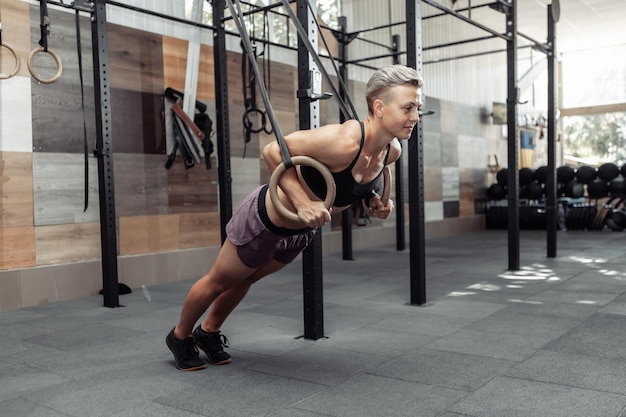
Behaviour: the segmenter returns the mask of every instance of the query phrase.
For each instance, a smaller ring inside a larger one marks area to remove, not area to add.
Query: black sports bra
[[[350,165],[345,169],[339,172],[332,173],[336,186],[336,197],[334,202],[334,206],[339,207],[347,206],[368,196],[375,187],[382,174],[382,170],[372,181],[365,183],[360,183],[355,180],[352,174],[352,170],[358,159],[362,150],[365,138],[365,131],[363,122],[360,122],[362,135],[359,150]],[[324,199],[326,195],[326,183],[322,175],[314,168],[307,166],[300,166],[301,176],[309,187],[318,198]],[[388,145],[384,163],[386,165],[390,149],[390,145]]]

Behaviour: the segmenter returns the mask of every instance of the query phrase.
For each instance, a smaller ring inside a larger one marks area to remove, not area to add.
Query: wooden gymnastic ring
[[[55,82],[61,77],[62,71],[62,63],[58,55],[49,49],[45,51],[43,47],[39,47],[32,50],[29,55],[27,63],[28,64],[28,68],[33,78],[42,83],[46,84],[50,84]],[[35,71],[32,63],[34,56],[41,52],[46,52],[51,55],[56,62],[57,66],[57,73],[53,77],[49,79],[45,79],[39,76]]]
[[[19,72],[20,66],[20,61],[14,48],[9,44],[5,42],[0,44],[0,47],[5,47],[13,56],[16,62],[15,67],[9,74],[0,73],[0,79],[8,79],[14,76]]]
[[[383,173],[383,188],[381,198],[382,203],[386,206],[387,206],[390,194],[392,182],[391,171],[389,166],[388,165],[384,168]]]
[[[298,165],[309,166],[315,169],[321,173],[326,183],[327,189],[327,193],[324,202],[325,208],[330,209],[333,205],[336,194],[336,188],[333,176],[329,169],[317,160],[307,156],[296,156],[291,158],[294,165]],[[270,198],[274,205],[281,215],[290,220],[298,222],[301,221],[298,215],[287,208],[280,200],[278,193],[278,183],[280,178],[287,169],[284,163],[280,163],[273,172],[270,178],[269,187]]]

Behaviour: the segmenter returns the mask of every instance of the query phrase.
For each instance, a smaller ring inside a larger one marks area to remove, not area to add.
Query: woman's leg
[[[207,274],[197,281],[190,289],[183,304],[179,320],[174,332],[175,338],[182,339],[191,336],[195,324],[216,299],[225,292],[238,286],[258,269],[247,267],[239,258],[236,248],[227,238],[220,251],[214,264]]]
[[[262,278],[283,268],[286,264],[274,260],[270,260],[265,264],[260,267],[250,275],[243,281],[237,285],[220,294],[215,300],[211,306],[209,313],[202,324],[202,329],[208,332],[218,332],[226,319],[243,299],[253,284]]]

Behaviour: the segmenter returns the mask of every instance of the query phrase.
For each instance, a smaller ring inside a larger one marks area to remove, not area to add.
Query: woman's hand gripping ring
[[[324,202],[326,208],[330,209],[333,205],[336,193],[336,188],[333,176],[326,166],[311,157],[303,156],[296,156],[291,158],[294,165],[298,165],[311,166],[321,173],[326,183],[327,189],[327,193]],[[273,172],[270,178],[269,185],[269,189],[270,197],[274,205],[281,215],[288,219],[296,222],[300,221],[299,216],[285,207],[278,195],[278,183],[280,178],[286,170],[285,163],[280,163]]]

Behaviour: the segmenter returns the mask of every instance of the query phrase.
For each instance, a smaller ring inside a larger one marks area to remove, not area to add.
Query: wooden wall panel
[[[147,32],[112,24],[108,24],[108,31],[109,61],[112,87],[134,91],[157,94],[163,94],[163,60],[161,36]]]
[[[162,40],[164,77],[164,83],[162,88],[171,87],[179,91],[184,92],[188,49],[188,43],[185,39],[180,39],[164,36]],[[213,48],[206,45],[201,45],[197,92],[196,90],[197,100],[204,102],[215,102],[214,65]]]
[[[110,71],[111,75],[111,112],[113,120],[113,144],[114,152],[157,153],[162,154],[166,153],[164,125],[162,114],[163,104],[162,100],[164,77],[162,42],[159,35],[117,25],[108,25]]]
[[[293,112],[297,110],[298,100],[296,96],[297,80],[297,74],[295,66],[272,62],[265,76],[269,79],[266,86],[273,107],[276,111],[280,110]],[[257,99],[257,103],[260,108],[264,108],[260,93]]]
[[[116,215],[129,217],[134,216],[162,214],[168,214],[168,173],[164,166],[165,156],[134,154],[124,154],[116,153],[114,157],[115,189]]]
[[[42,84],[32,78],[32,107],[33,151],[38,152],[83,153],[84,149],[83,119],[76,39],[74,14],[49,9],[51,32],[48,38],[49,49],[55,52],[64,64],[61,79],[51,84]],[[85,90],[85,115],[89,139],[95,137],[95,126],[93,86],[93,72],[91,54],[91,41],[89,19],[85,17],[81,19],[81,36]],[[40,39],[39,16],[39,5],[31,5],[30,14],[31,39],[30,48],[36,48]],[[56,68],[47,70],[42,76],[49,78],[56,72]],[[35,60],[35,69],[43,71],[43,65],[38,65]],[[47,55],[41,54],[43,58]]]
[[[101,258],[100,231],[100,227],[99,223],[82,223],[78,224],[42,226],[37,226],[35,230],[36,236],[36,242],[37,264],[41,265],[57,263],[63,263],[97,259]]]
[[[179,248],[178,223],[179,221],[178,216],[166,215],[162,216],[153,216],[119,217],[119,255],[126,255],[161,252],[165,251],[176,250]]]
[[[184,213],[193,213],[212,212],[218,210],[217,184],[217,175],[215,167],[208,171],[203,164],[196,164],[193,168],[185,169],[183,163],[178,157],[172,167],[168,172],[168,201],[169,213],[173,214]]]
[[[0,0],[0,9],[2,12],[2,41],[11,45],[15,50],[20,60],[20,69],[17,76],[30,77],[26,62],[31,49],[30,36],[30,9],[28,3],[15,0]],[[4,48],[0,48],[0,55],[2,58],[0,61],[0,72],[7,73],[14,68],[14,60],[9,61],[7,50]],[[6,67],[2,67],[2,63],[6,63]]]
[[[0,227],[24,227],[33,225],[33,187],[32,164],[32,154],[28,153],[6,152],[0,152]]]
[[[221,239],[220,216],[218,212],[212,212],[210,213],[184,214],[179,215],[179,229],[178,233],[180,249],[186,249],[210,246],[217,246],[221,245]]]
[[[35,228],[31,226],[25,227],[4,227],[0,228],[0,270],[22,268],[36,265],[35,238]]]
[[[124,89],[111,88],[111,114],[114,121],[112,128],[112,139],[114,153],[166,154],[166,150],[164,121],[162,113],[164,108],[162,93],[157,94],[145,92],[140,92]]]
[[[85,186],[84,179],[84,156],[77,154],[53,153],[33,153],[33,181],[34,224],[38,226],[58,224],[67,224],[91,222],[97,222],[99,218],[99,200],[97,162],[93,156],[88,159],[89,168],[88,209],[84,211]]]

